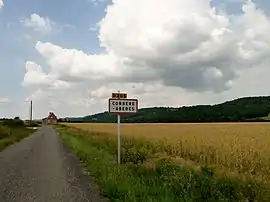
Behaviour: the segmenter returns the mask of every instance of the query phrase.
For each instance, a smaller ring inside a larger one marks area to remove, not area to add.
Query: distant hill
[[[249,97],[241,98],[219,104],[213,105],[209,105],[185,106],[177,108],[167,107],[160,107],[144,108],[140,109],[137,114],[123,115],[121,117],[121,122],[132,123],[164,123],[197,122],[228,122],[251,121],[270,121],[269,115],[270,109],[270,96],[261,96],[259,97]],[[109,123],[116,122],[116,115],[110,114],[106,112],[96,114],[83,117],[75,118],[66,118],[71,122],[82,122],[105,123]]]

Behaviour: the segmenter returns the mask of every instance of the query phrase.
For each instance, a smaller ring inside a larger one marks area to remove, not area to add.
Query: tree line
[[[169,107],[158,107],[146,108],[140,109],[137,114],[126,114],[121,116],[121,122],[128,123],[175,123],[196,122],[194,123],[203,122],[230,122],[253,121],[268,121],[268,117],[270,110],[270,96],[262,96],[258,97],[250,97],[240,98],[230,101],[225,102],[220,104],[212,105],[185,106],[177,108]],[[79,122],[108,123],[112,123],[116,122],[116,116],[107,112],[102,112],[104,113],[100,113],[83,117],[76,117],[78,118],[71,117],[63,119],[59,119],[59,122]]]

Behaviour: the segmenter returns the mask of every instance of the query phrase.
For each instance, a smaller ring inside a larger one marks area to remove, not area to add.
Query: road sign
[[[126,99],[127,97],[127,93],[112,93],[112,98],[117,99]]]
[[[109,101],[109,113],[120,114],[133,114],[138,112],[138,100],[136,99],[116,99],[110,98]]]
[[[119,95],[124,95],[126,98],[128,94],[120,93],[120,91],[117,93],[112,93],[112,98],[109,99],[109,113],[117,114],[117,124],[118,142],[118,164],[120,164],[120,155],[121,147],[120,128],[120,124],[121,114],[134,114],[138,112],[138,99],[126,99],[120,98],[121,96]],[[113,97],[118,96],[115,98]]]

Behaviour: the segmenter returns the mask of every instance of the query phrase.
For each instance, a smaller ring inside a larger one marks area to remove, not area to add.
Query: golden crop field
[[[149,140],[157,145],[162,144],[164,148],[164,152],[168,155],[174,157],[179,157],[192,164],[199,166],[211,166],[222,172],[240,176],[250,176],[270,182],[270,124],[266,123],[210,123],[206,124],[121,124],[121,134],[126,137],[132,137]],[[90,124],[67,124],[84,130],[109,133],[117,135],[117,128],[116,124]]]

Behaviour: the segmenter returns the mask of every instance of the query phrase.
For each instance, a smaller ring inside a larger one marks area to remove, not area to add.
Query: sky
[[[184,105],[215,104],[241,97],[270,95],[270,35],[270,0],[191,0],[187,1],[177,0],[57,0],[0,0],[0,117],[14,117],[29,118],[29,100],[33,100],[33,118],[41,118],[47,116],[49,111],[53,111],[59,117],[82,116],[108,110],[108,99],[112,93],[119,90],[128,94],[128,98],[139,98],[139,107],[164,106],[180,107]]]

